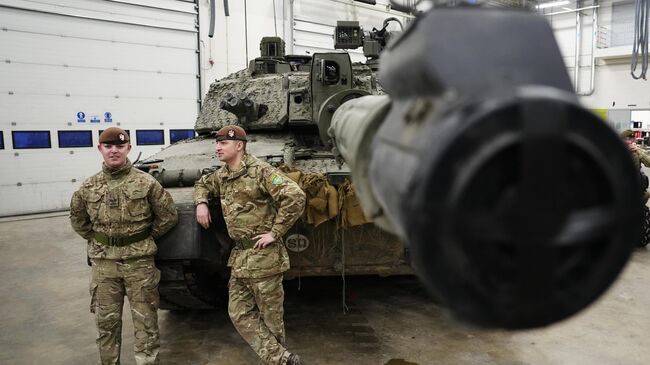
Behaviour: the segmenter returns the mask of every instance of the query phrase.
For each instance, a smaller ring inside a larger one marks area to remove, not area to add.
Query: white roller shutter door
[[[141,151],[144,158],[170,143],[172,129],[176,136],[191,132],[197,115],[200,96],[198,56],[197,8],[192,1],[166,0],[56,0],[0,0],[0,130],[3,134],[0,152],[0,216],[66,209],[69,205],[70,197],[82,180],[100,170],[101,158],[96,148],[99,131],[111,126],[119,126],[130,132],[133,147],[130,157],[133,161]],[[92,147],[64,147],[70,145],[85,144],[90,133]],[[49,131],[49,148],[45,143]]]

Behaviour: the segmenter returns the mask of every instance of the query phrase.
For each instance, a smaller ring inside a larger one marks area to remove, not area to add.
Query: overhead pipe
[[[593,9],[598,8],[601,6],[599,5],[593,5],[595,6],[590,6],[574,9],[560,11],[549,13],[545,13],[542,15],[546,16],[550,16],[563,14],[572,13],[584,10],[589,10]]]
[[[383,10],[382,7],[368,5],[364,5],[363,2],[359,3],[354,2],[349,0],[328,0],[331,2],[354,6],[354,7],[382,13],[394,16],[396,15],[412,19],[416,17],[411,14],[407,7],[390,5],[390,10]],[[402,14],[396,14],[396,12],[400,12]]]
[[[198,96],[196,100],[197,102],[197,113],[200,113],[202,105],[203,90],[202,81],[203,83],[202,71],[202,67],[201,65],[203,54],[201,50],[201,43],[202,43],[200,31],[200,17],[198,11],[198,3],[197,1],[196,25],[197,35],[196,33],[197,61],[197,70],[198,74],[196,75],[197,81],[197,92]],[[214,14],[211,14],[211,22],[210,26],[213,33],[214,25]],[[212,35],[209,36],[212,37]]]
[[[289,36],[287,42],[289,54],[294,54],[294,29],[295,25],[294,20],[294,0],[289,0],[290,5],[289,8],[289,31],[290,29]]]
[[[214,34],[215,26],[216,10],[215,3],[216,0],[211,0],[210,3],[210,23],[208,32],[208,36],[209,38],[213,38]]]
[[[577,94],[580,85],[579,82],[579,62],[581,51],[581,12],[576,12],[576,27],[574,61],[574,88]],[[580,0],[576,1],[576,7],[580,7]]]
[[[598,5],[597,7],[598,0],[593,1],[594,6],[592,12],[592,35],[591,52],[590,85],[588,91],[583,93],[579,92],[577,88],[576,89],[577,94],[581,96],[589,96],[593,94],[595,90],[595,68],[596,70],[595,61],[595,52],[597,39],[598,25]]]
[[[244,15],[245,35],[245,50],[246,66],[248,66],[249,59],[248,50],[248,34],[247,15],[247,0],[244,0]]]

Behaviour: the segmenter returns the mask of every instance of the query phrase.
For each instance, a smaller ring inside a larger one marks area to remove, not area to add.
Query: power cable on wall
[[[208,66],[205,67],[201,66],[202,71],[203,70],[207,70],[211,69],[214,65],[215,61],[213,60],[212,53],[212,43],[210,39],[208,42],[209,53],[208,58]],[[204,51],[205,51],[206,45],[205,47],[205,42],[202,40],[200,40],[200,43]]]
[[[228,17],[230,16],[229,9],[229,5],[228,0],[223,0],[224,10],[224,14],[227,18]]]
[[[224,56],[225,60],[226,68],[226,74],[230,74],[229,67],[229,48],[228,41],[229,43],[228,23],[228,18],[226,18],[224,22],[225,42]]]
[[[245,30],[245,55],[246,65],[248,65],[249,58],[248,57],[248,35],[247,16],[247,0],[244,0],[244,10]]]
[[[631,63],[631,74],[634,79],[642,79],[647,80],[646,75],[648,64],[648,23],[650,12],[650,3],[646,0],[635,0],[635,24],[633,49]],[[636,72],[639,61],[639,56],[641,59],[641,72],[637,77]]]

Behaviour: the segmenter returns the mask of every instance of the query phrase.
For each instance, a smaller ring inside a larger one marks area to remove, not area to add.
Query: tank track
[[[650,209],[646,206],[644,206],[644,216],[642,232],[642,236],[641,240],[639,244],[639,247],[646,247],[650,242]]]
[[[224,292],[220,295],[219,291],[225,287],[217,281],[213,283],[214,287],[207,290],[201,283],[203,281],[212,281],[202,277],[201,273],[192,271],[193,266],[191,262],[159,262],[158,267],[161,272],[161,281],[159,286],[160,300],[160,308],[168,310],[199,310],[214,309],[219,307],[223,304],[226,297]]]

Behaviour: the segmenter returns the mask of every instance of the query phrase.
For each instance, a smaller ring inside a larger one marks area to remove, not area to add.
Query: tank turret
[[[196,224],[188,179],[220,168],[210,133],[227,124],[240,124],[248,133],[247,151],[279,168],[306,191],[308,203],[303,217],[284,238],[293,265],[285,277],[364,274],[389,275],[417,273],[433,294],[461,320],[484,326],[514,329],[541,326],[569,317],[595,300],[618,276],[640,236],[642,216],[640,183],[626,148],[609,127],[578,103],[550,27],[543,18],[523,12],[480,9],[437,9],[421,17],[383,50],[378,82],[373,66],[351,62],[347,52],[316,53],[312,56],[280,56],[278,42],[263,43],[262,56],[252,61],[248,68],[212,83],[196,123],[197,139],[174,144],[140,165],[165,184],[178,204],[180,224],[160,241],[157,260],[162,272],[161,297],[165,308],[217,307],[225,294],[214,284],[226,282],[225,260],[232,244],[224,228],[218,200],[210,201],[214,223],[208,232]],[[358,44],[361,33],[346,33],[348,46]]]

